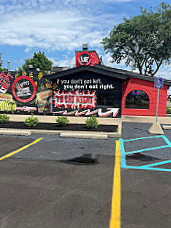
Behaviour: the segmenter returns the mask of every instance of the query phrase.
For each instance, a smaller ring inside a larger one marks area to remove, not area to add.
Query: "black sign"
[[[19,76],[13,83],[12,88],[12,92],[15,99],[20,102],[25,103],[32,101],[35,98],[36,94],[36,87],[35,83],[30,77],[26,76]]]

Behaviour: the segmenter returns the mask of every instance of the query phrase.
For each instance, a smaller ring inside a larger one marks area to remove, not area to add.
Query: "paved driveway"
[[[0,136],[1,147],[0,152],[1,157],[10,152],[16,151],[26,145],[25,149],[15,154],[11,158],[0,160],[0,227],[5,228],[50,227],[68,228],[86,227],[99,228],[109,227],[111,212],[111,207],[113,192],[113,174],[115,158],[115,139],[102,140],[82,139],[62,139],[57,136],[39,135],[33,135],[28,137],[14,137]],[[136,168],[121,167],[121,228],[165,228],[170,227],[171,221],[171,198],[171,185],[170,181],[171,177],[171,172],[157,171],[146,169],[139,170],[135,167],[171,159],[170,158],[171,151],[169,147],[150,150],[139,153],[135,152],[150,147],[160,147],[165,145],[163,138],[146,138],[142,140],[133,140],[132,139],[144,137],[151,137],[147,130],[151,124],[137,123],[123,123],[123,140],[132,140],[124,143],[125,153],[132,151],[136,153],[126,155],[126,165]],[[71,159],[83,156],[85,154],[97,159],[98,163],[84,164],[70,162]],[[165,130],[165,135],[170,142],[171,140],[171,130]],[[30,143],[40,138],[44,138],[31,146]],[[170,169],[169,164],[163,164],[162,168]]]

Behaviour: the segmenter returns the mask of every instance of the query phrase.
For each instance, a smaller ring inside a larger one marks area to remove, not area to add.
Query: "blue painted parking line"
[[[123,141],[126,142],[133,141],[146,139],[155,138],[161,138],[161,136],[150,136],[148,137],[144,137],[131,139],[125,140]]]
[[[166,148],[171,146],[167,145],[166,146],[154,147],[142,149],[136,151],[126,152],[125,153],[126,155],[131,154],[138,153],[151,150],[161,149]]]
[[[126,163],[126,155],[131,154],[133,154],[147,151],[160,149],[167,148],[171,148],[171,143],[167,137],[162,135],[160,136],[154,136],[138,138],[133,139],[123,140],[121,137],[120,141],[121,157],[121,168],[134,169],[145,170],[162,171],[171,172],[171,169],[159,168],[155,166],[158,166],[163,165],[171,163],[171,160],[167,160],[159,162],[146,165],[138,166],[128,166]],[[154,147],[148,148],[143,149],[134,151],[125,152],[124,143],[125,142],[129,142],[139,140],[148,139],[150,138],[163,138],[167,145],[158,147]]]

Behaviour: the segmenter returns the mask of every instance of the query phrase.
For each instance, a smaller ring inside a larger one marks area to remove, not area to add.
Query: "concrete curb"
[[[170,130],[171,129],[171,125],[165,125],[161,127],[166,130]]]
[[[118,132],[114,133],[116,132],[94,132],[88,131],[90,132],[80,131],[73,131],[55,130],[42,130],[32,129],[28,131],[27,129],[18,129],[0,128],[0,134],[17,135],[21,135],[28,136],[32,134],[43,134],[56,135],[60,135],[60,137],[66,137],[83,138],[87,138],[102,139],[113,138],[117,138],[121,137],[121,131],[122,133],[121,125],[122,124],[118,125]]]
[[[76,132],[61,132],[60,135],[60,137],[64,137],[75,138],[92,139],[101,139],[105,140],[109,137],[105,134],[100,134],[96,132],[95,134],[90,133]]]
[[[99,124],[104,125],[118,125],[118,131],[116,132],[101,132],[87,131],[89,132],[83,131],[84,132],[79,131],[75,132],[76,131],[52,130],[45,130],[29,129],[29,133],[28,134],[28,129],[12,129],[2,128],[2,132],[7,134],[16,135],[21,135],[40,134],[59,135],[62,137],[66,137],[87,138],[101,139],[112,138],[118,138],[122,137],[122,123],[121,118],[97,118]],[[39,118],[39,122],[50,123],[56,123],[56,120],[58,116],[52,116],[36,115],[34,116]],[[68,120],[73,124],[84,124],[87,119],[87,117],[68,117]],[[29,115],[23,115],[9,114],[10,120],[10,121],[14,121],[23,122]]]
[[[0,135],[14,135],[23,136],[27,136],[31,135],[31,131],[26,130],[22,129],[24,130],[20,129],[8,129],[0,128]]]

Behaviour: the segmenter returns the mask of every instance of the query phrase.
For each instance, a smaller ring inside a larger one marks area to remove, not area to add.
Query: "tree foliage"
[[[124,18],[124,22],[114,27],[109,36],[104,38],[102,42],[104,49],[107,53],[111,53],[112,62],[120,63],[124,59],[126,66],[131,66],[133,70],[138,69],[140,74],[148,75],[153,76],[157,73],[160,67],[163,63],[168,64],[171,62],[171,5],[168,5],[163,2],[153,9],[145,9],[141,8],[141,15],[135,16],[128,19]]]
[[[22,70],[28,71],[32,69],[29,68],[29,65],[32,65],[34,70],[35,69],[39,68],[41,71],[50,70],[51,70],[52,66],[53,63],[45,56],[44,52],[40,52],[40,51],[37,53],[35,52],[32,58],[29,59],[25,59],[25,63],[21,66],[23,67],[19,69]]]
[[[3,61],[1,57],[2,54],[0,52],[0,69],[2,67],[3,63]]]
[[[2,68],[3,62],[2,58],[1,57],[2,54],[0,52],[0,72],[8,70],[6,68]]]

